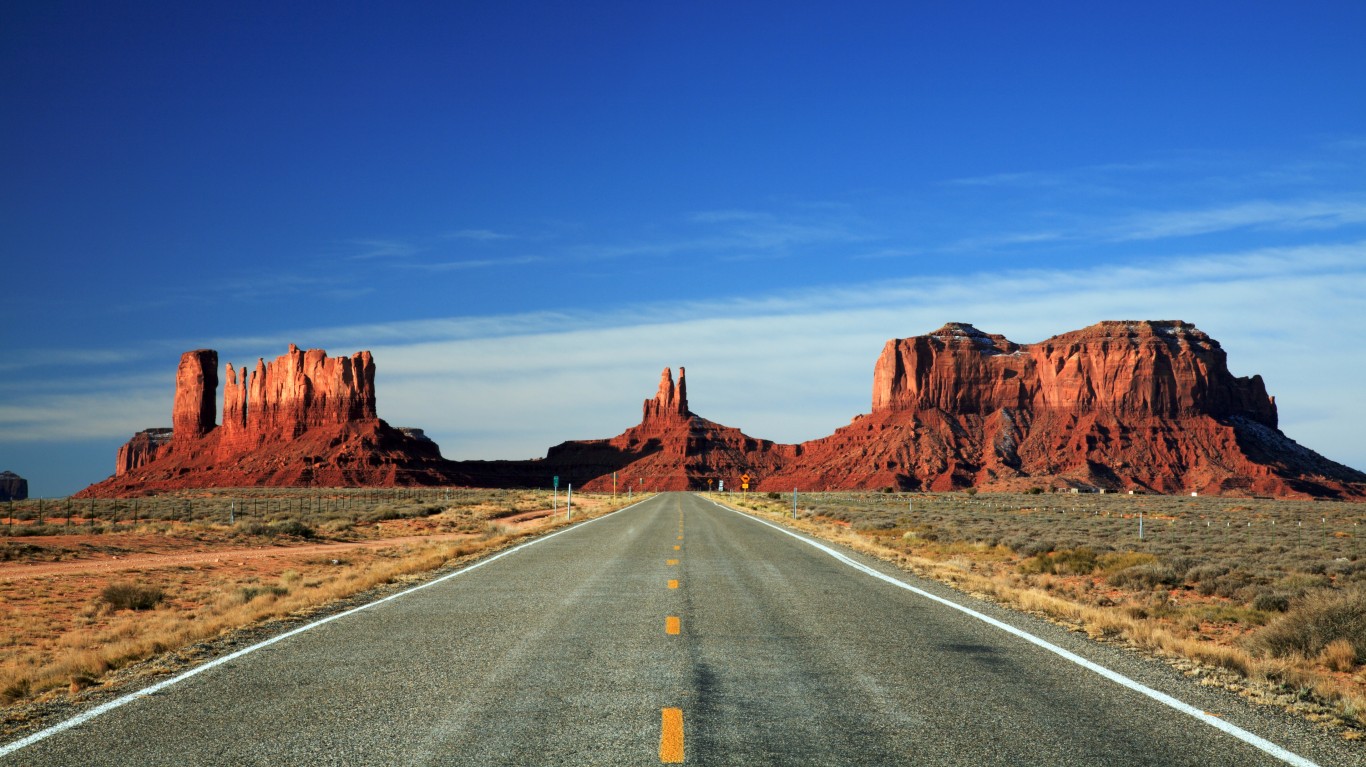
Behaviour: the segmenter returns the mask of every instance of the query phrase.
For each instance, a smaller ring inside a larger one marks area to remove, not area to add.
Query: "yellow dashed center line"
[[[663,708],[661,717],[662,723],[659,749],[660,763],[682,763],[684,759],[684,744],[683,715],[680,708]]]
[[[661,730],[659,746],[659,756],[661,763],[672,764],[684,763],[684,745],[683,714],[681,708],[661,708]],[[679,616],[666,616],[665,629],[667,635],[679,635],[681,631],[681,621]],[[683,515],[680,508],[677,541],[682,541],[684,537]],[[679,588],[680,581],[676,579],[667,579],[667,586],[670,590]],[[666,560],[667,566],[677,566],[680,560],[676,558]],[[672,546],[675,552],[681,551],[681,544]]]

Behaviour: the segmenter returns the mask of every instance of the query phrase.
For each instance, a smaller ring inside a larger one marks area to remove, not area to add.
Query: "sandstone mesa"
[[[0,501],[16,501],[28,499],[28,487],[27,480],[11,471],[0,472]]]
[[[252,373],[226,366],[221,426],[214,423],[219,360],[211,349],[186,352],[177,371],[171,428],[141,431],[119,450],[115,476],[82,491],[89,495],[127,495],[191,487],[381,485],[545,486],[552,475],[587,491],[632,487],[650,490],[706,489],[709,481],[724,480],[736,490],[740,474],[753,475],[752,489],[1024,490],[1031,487],[1121,491],[1366,499],[1366,474],[1328,460],[1279,432],[1276,405],[1259,376],[1234,377],[1218,342],[1190,324],[1178,321],[1107,321],[1032,344],[1018,344],[963,323],[950,323],[932,333],[887,342],[873,369],[872,410],[824,438],[793,445],[758,439],[695,414],[688,409],[685,369],[663,369],[655,397],[644,401],[641,423],[610,439],[569,441],[550,448],[545,458],[526,461],[446,461],[420,430],[393,428],[377,417],[373,360],[368,351],[331,359],[321,350],[291,350],[270,363],[258,360]]]

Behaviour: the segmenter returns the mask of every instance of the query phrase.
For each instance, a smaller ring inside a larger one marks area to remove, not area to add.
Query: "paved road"
[[[1,757],[0,765],[645,765],[678,759],[701,765],[1274,765],[1284,761],[968,615],[867,575],[788,535],[690,494],[665,495],[549,538],[454,578],[280,641]],[[1174,694],[1209,698],[1194,701],[1324,764],[1344,763],[1355,752],[1311,743],[1272,719],[1149,668]],[[1042,625],[1073,649],[1143,670],[1143,663]],[[898,575],[922,588],[945,590]]]

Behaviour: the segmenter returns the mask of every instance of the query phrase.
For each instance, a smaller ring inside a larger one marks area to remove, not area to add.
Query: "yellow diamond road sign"
[[[742,475],[741,479],[742,483],[748,484],[751,480],[751,478],[747,473]]]

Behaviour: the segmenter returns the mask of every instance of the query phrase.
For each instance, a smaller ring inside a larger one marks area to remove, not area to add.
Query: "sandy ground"
[[[477,535],[469,533],[434,533],[403,535],[356,541],[317,543],[298,543],[264,546],[224,548],[221,543],[147,534],[35,536],[11,540],[14,544],[40,547],[46,551],[59,551],[62,561],[0,561],[0,582],[67,575],[98,575],[129,571],[218,564],[242,566],[249,562],[274,559],[296,561],[301,558],[324,559],[329,555],[436,541],[470,539]],[[504,518],[498,521],[512,528],[523,527],[549,515],[549,510],[529,512]]]

